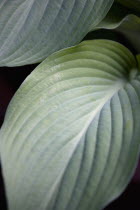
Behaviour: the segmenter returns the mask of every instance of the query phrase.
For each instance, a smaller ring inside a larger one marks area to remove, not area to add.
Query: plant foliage
[[[140,0],[120,0],[31,0],[24,0],[4,1],[0,0],[0,66],[19,66],[43,61],[25,80],[11,101],[6,113],[5,119],[0,132],[0,154],[9,210],[101,210],[109,203],[118,197],[123,191],[132,177],[139,158],[140,148],[140,14]],[[109,40],[108,31],[116,37],[121,37],[123,44],[115,41]],[[90,31],[96,39],[80,42]],[[103,31],[107,39],[99,39],[98,33]]]
[[[139,123],[140,125],[140,117],[139,113],[140,105],[140,76],[138,70],[138,66],[135,58],[128,49],[116,42],[103,40],[96,40],[92,41],[86,41],[74,47],[56,53],[47,58],[43,63],[38,66],[22,85],[14,97],[8,109],[3,127],[1,131],[1,151],[4,175],[6,184],[10,210],[20,210],[24,209],[29,210],[84,210],[101,209],[108,203],[119,195],[126,186],[131,177],[136,165],[138,159],[140,144],[139,138],[140,134]]]

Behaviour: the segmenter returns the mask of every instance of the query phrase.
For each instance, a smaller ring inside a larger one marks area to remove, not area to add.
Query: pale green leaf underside
[[[18,66],[32,63],[36,63],[44,60],[47,56],[60,49],[68,47],[79,43],[88,32],[91,24],[95,26],[104,18],[111,6],[114,0],[38,0],[16,0],[12,1],[6,0],[0,0],[0,66]]]
[[[0,140],[1,158],[6,187],[7,196],[10,210],[100,210],[122,192],[131,178],[136,165],[139,154],[140,140],[139,142],[140,131],[139,127],[140,123],[140,77],[137,71],[137,63],[135,59],[128,49],[116,42],[106,40],[95,40],[93,41],[86,41],[77,46],[61,51],[50,56],[40,65],[35,70],[25,81],[19,89],[9,106],[1,132]]]
[[[104,28],[105,29],[109,29],[114,30],[124,35],[125,38],[130,42],[137,53],[140,53],[140,17],[137,16],[133,14],[130,14],[131,11],[128,10],[124,7],[118,4],[115,4],[114,2],[114,4],[109,12],[105,18],[95,27],[91,28],[91,30],[95,30]]]

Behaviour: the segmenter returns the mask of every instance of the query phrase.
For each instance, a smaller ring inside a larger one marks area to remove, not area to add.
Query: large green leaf
[[[56,53],[47,58],[43,63],[36,68],[20,87],[9,106],[3,126],[1,130],[0,144],[3,173],[5,179],[6,189],[10,210],[97,210],[101,209],[120,194],[125,188],[133,174],[139,154],[140,144],[140,77],[136,60],[128,49],[116,42],[105,40],[96,40],[92,41],[86,41],[76,46]]]
[[[140,54],[140,17],[139,17],[130,13],[133,11],[128,10],[124,7],[118,4],[114,3],[113,7],[111,9],[105,18],[95,27],[92,27],[91,25],[91,30],[95,30],[104,28],[105,29],[109,29],[114,30],[122,34],[131,44],[138,54],[139,52]]]
[[[114,0],[38,0],[16,0],[12,1],[6,0],[4,1],[0,0],[0,66],[18,66],[27,64],[40,62],[53,52],[66,47],[74,45],[83,39],[83,37],[88,33],[91,23],[95,26],[104,18],[111,6]]]

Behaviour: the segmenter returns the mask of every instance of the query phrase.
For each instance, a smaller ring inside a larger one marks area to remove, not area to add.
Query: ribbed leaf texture
[[[6,191],[10,210],[99,210],[104,208],[107,204],[120,195],[130,180],[132,176],[138,160],[140,145],[140,77],[136,60],[128,49],[116,42],[105,40],[95,40],[93,41],[86,41],[77,46],[59,52],[52,55],[36,68],[20,87],[9,106],[0,135],[0,146],[3,174],[5,179]]]
[[[0,0],[0,66],[19,66],[39,62],[45,59],[49,55],[53,52],[66,47],[74,45],[80,42],[83,38],[89,31],[90,25],[92,24],[95,26],[104,18],[111,6],[114,0],[38,0],[11,0],[13,1],[5,0],[6,1]]]

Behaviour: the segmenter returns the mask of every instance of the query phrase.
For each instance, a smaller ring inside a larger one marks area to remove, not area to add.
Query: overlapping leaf
[[[75,47],[63,50],[50,56],[27,78],[18,91],[9,106],[1,132],[0,139],[0,144],[3,173],[5,179],[6,189],[10,210],[96,210],[101,209],[108,203],[115,198],[123,191],[131,177],[135,168],[139,154],[140,142],[140,131],[139,127],[140,123],[140,77],[136,60],[129,50],[116,42],[104,40],[96,40],[92,41],[86,41]]]
[[[90,25],[92,24],[95,26],[104,18],[111,6],[114,0],[38,0],[16,0],[12,1],[6,0],[4,1],[0,0],[0,66],[18,66],[32,63],[36,63],[41,61],[53,52],[66,47],[71,46],[77,43],[82,40],[85,35],[89,32]]]
[[[122,34],[131,44],[137,53],[140,53],[140,17],[135,15],[134,15],[132,10],[129,10],[122,6],[118,4],[114,4],[113,6],[107,15],[104,20],[99,23],[96,28],[95,28],[91,26],[91,30],[95,30],[104,28],[105,29],[109,29],[114,30]]]

